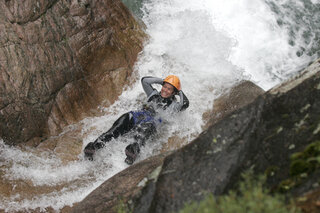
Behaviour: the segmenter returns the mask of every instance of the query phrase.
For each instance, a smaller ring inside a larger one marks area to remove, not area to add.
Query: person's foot
[[[132,165],[135,160],[137,156],[137,154],[135,154],[126,149],[125,152],[126,156],[127,156],[125,160],[126,163],[130,165]]]
[[[127,156],[127,159],[126,157],[125,161],[128,165],[132,165],[134,161],[131,157]]]
[[[93,153],[89,152],[88,152],[86,149],[84,153],[85,155],[84,156],[86,160],[94,161],[93,160]]]
[[[93,161],[91,160],[93,160],[93,156],[96,150],[95,150],[93,142],[91,142],[85,147],[84,151],[85,159]]]

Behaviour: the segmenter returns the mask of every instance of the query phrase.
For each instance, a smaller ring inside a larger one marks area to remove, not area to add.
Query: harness
[[[150,96],[148,100],[148,102],[152,102],[156,104],[158,108],[163,108],[161,109],[166,110],[167,107],[172,104],[172,103],[175,98],[174,96],[170,98],[162,98],[160,94],[158,93],[155,94]]]
[[[152,124],[157,125],[161,123],[163,121],[159,118],[160,119],[156,119],[154,116],[154,113],[149,112],[151,111],[142,110],[140,111],[130,111],[133,117],[134,125],[137,125],[145,123],[154,123]]]

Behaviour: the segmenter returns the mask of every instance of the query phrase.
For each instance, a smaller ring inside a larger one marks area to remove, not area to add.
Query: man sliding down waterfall
[[[169,75],[164,79],[153,77],[143,77],[141,80],[143,88],[147,96],[147,104],[145,104],[141,110],[133,111],[124,114],[116,120],[111,128],[100,136],[93,142],[91,142],[85,147],[84,152],[86,158],[93,161],[93,156],[96,150],[104,147],[106,143],[110,141],[112,138],[116,138],[126,133],[133,132],[134,136],[135,142],[127,146],[125,150],[126,157],[125,162],[130,165],[134,162],[140,151],[140,147],[145,145],[145,143],[151,136],[155,134],[157,128],[162,122],[159,116],[159,111],[164,111],[170,113],[174,113],[185,110],[189,105],[189,101],[181,89],[180,81],[178,77],[173,75]],[[161,84],[162,87],[160,92],[153,88],[151,84]],[[178,95],[180,99],[177,102],[175,95]]]

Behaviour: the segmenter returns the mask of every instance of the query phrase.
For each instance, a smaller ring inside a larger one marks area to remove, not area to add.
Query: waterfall
[[[167,142],[168,138],[174,135],[185,138],[187,142],[192,141],[202,130],[203,121],[202,114],[211,108],[213,103],[216,98],[235,84],[242,80],[250,80],[266,90],[298,73],[311,62],[320,56],[319,46],[320,32],[320,0],[231,0],[227,1],[217,0],[123,0],[145,24],[147,34],[151,37],[146,42],[136,64],[133,79],[134,83],[124,91],[117,101],[112,106],[102,109],[106,115],[99,117],[88,117],[74,126],[82,126],[79,137],[83,138],[83,147],[108,129],[121,114],[131,110],[138,109],[146,97],[140,83],[141,76],[151,76],[164,77],[170,74],[179,75],[182,85],[182,89],[190,101],[190,108],[173,118],[167,118],[169,125],[159,130],[156,141],[152,141],[144,147],[138,161],[159,153],[163,144]],[[123,137],[112,141],[103,149],[97,153],[96,160],[92,162],[84,161],[81,154],[78,161],[65,164],[53,153],[47,150],[39,153],[34,150],[9,147],[0,140],[0,174],[3,180],[18,188],[22,188],[26,185],[33,185],[34,189],[40,189],[37,194],[24,195],[16,193],[14,187],[6,198],[1,195],[0,208],[9,211],[36,209],[43,211],[48,207],[58,210],[67,205],[71,206],[82,199],[103,182],[120,171],[128,167],[124,162],[124,149],[133,139]]]

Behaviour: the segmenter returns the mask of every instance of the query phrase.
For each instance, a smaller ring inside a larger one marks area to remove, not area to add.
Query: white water
[[[145,98],[139,79],[147,75],[162,77],[172,74],[178,75],[182,82],[182,88],[190,101],[190,108],[174,118],[168,118],[169,125],[159,130],[159,134],[156,140],[149,143],[142,151],[139,161],[157,153],[170,136],[176,134],[191,141],[201,132],[202,120],[202,113],[212,106],[214,99],[231,86],[243,79],[250,79],[266,90],[281,82],[307,65],[315,56],[307,56],[297,57],[298,46],[305,46],[302,40],[295,40],[295,46],[289,45],[289,36],[286,28],[280,28],[277,24],[277,18],[264,1],[260,0],[231,0],[227,1],[217,0],[152,0],[144,6],[145,14],[143,20],[147,26],[147,32],[150,36],[150,40],[146,44],[135,67],[135,84],[124,92],[116,103],[104,110],[107,115],[100,117],[87,118],[80,122],[83,126],[80,138],[83,138],[84,146],[109,128],[112,124],[122,113],[139,108],[140,104]],[[0,208],[9,211],[32,209],[38,208],[44,211],[47,206],[58,210],[65,206],[80,201],[94,189],[107,179],[127,167],[124,161],[124,149],[130,142],[131,138],[120,138],[98,152],[95,162],[82,161],[83,155],[79,156],[79,161],[65,165],[56,157],[54,153],[44,152],[40,155],[36,154],[32,150],[22,151],[17,148],[9,148],[0,141],[0,171],[5,172],[5,176],[9,181],[22,180],[31,183],[35,186],[56,186],[63,185],[62,189],[48,193],[44,193],[32,198],[21,198],[19,194],[12,194],[10,198],[1,198]],[[313,0],[314,4],[320,2]],[[289,1],[282,0],[281,3]]]

